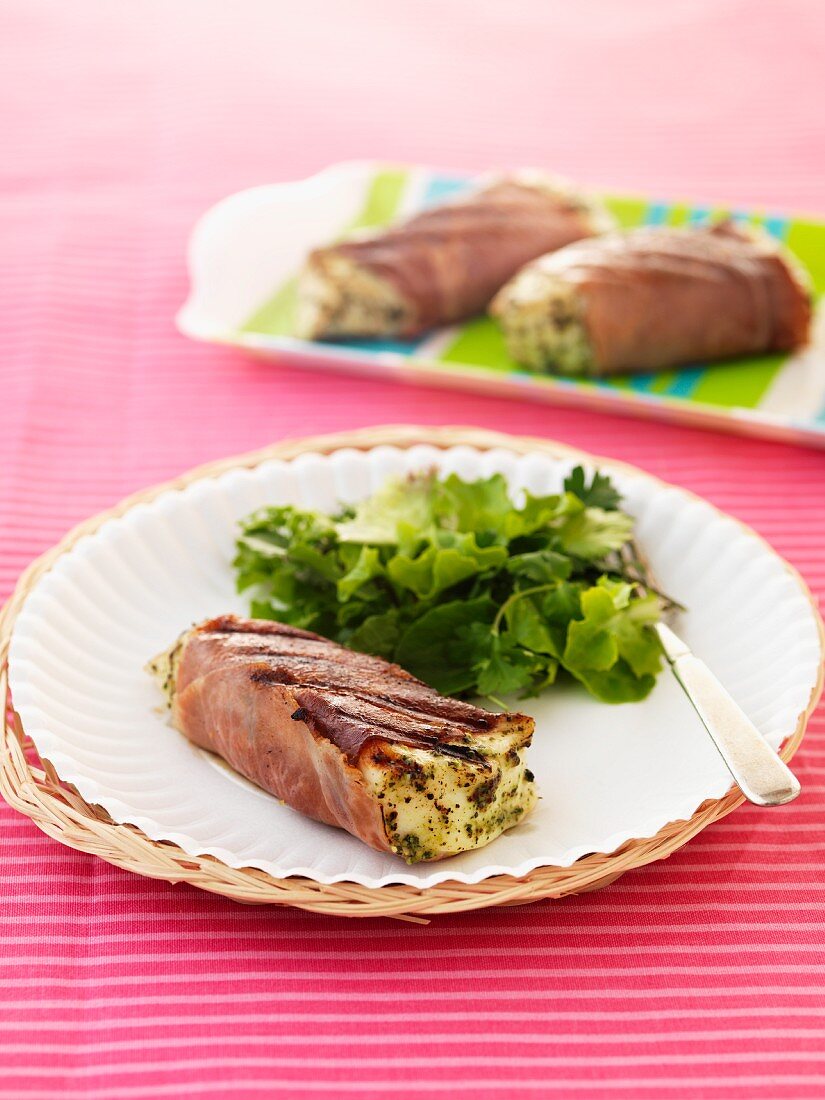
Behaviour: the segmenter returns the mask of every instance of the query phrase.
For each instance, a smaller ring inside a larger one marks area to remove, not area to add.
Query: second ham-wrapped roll
[[[535,369],[550,369],[572,375],[598,376],[624,372],[647,371],[731,357],[791,350],[807,342],[811,315],[811,297],[806,273],[794,258],[763,232],[725,222],[706,228],[648,227],[575,243],[528,265],[498,293],[490,309],[503,326],[510,353],[517,361]]]
[[[482,312],[505,282],[528,261],[572,242],[613,227],[612,217],[600,203],[552,177],[535,172],[524,172],[494,181],[469,196],[423,211],[405,222],[381,232],[367,232],[311,253],[299,280],[296,330],[304,338],[329,338],[353,336],[408,336]]]

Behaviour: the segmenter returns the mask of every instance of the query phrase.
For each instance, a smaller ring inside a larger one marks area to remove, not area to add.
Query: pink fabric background
[[[404,0],[58,3],[7,0],[0,7],[0,236],[0,407],[0,594],[7,594],[20,570],[76,522],[136,489],[201,462],[295,435],[385,422],[466,423],[555,437],[633,462],[701,493],[759,529],[821,595],[825,588],[825,454],[698,431],[273,367],[178,337],[171,320],[185,293],[184,246],[193,219],[220,196],[245,186],[303,175],[337,159],[372,155],[464,169],[531,163],[613,188],[825,213],[825,7],[817,2],[707,1]],[[606,892],[558,903],[436,920],[426,929],[382,921],[355,923],[235,904],[129,875],[47,840],[27,820],[0,806],[0,1100],[55,1098],[476,1096],[803,1098],[825,1096],[825,723],[820,711],[796,760],[805,794],[779,813],[743,808],[665,863],[628,875]]]

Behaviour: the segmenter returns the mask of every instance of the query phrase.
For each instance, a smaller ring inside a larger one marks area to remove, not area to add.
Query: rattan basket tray
[[[567,896],[606,886],[628,870],[669,856],[705,827],[735,809],[744,799],[736,787],[722,798],[704,802],[689,820],[673,821],[650,838],[632,840],[611,854],[591,854],[566,867],[541,867],[520,878],[502,874],[472,885],[450,880],[424,889],[400,884],[372,888],[353,883],[324,884],[297,876],[279,879],[257,869],[230,867],[214,857],[189,855],[173,843],[153,841],[134,826],[114,823],[102,809],[88,803],[69,785],[62,782],[49,763],[40,761],[13,708],[8,685],[8,650],[14,623],[28,594],[59,557],[107,521],[162,493],[237,467],[252,467],[271,458],[291,459],[305,452],[328,453],[344,447],[366,449],[387,443],[403,448],[423,443],[446,448],[460,443],[483,449],[502,447],[520,453],[532,451],[598,464],[600,460],[557,443],[466,428],[383,427],[282,443],[247,455],[209,464],[167,483],[143,491],[121,502],[118,506],[81,524],[27,569],[0,615],[0,689],[7,703],[0,754],[0,791],[11,806],[31,818],[42,831],[72,848],[99,856],[108,862],[143,875],[175,883],[184,882],[247,903],[290,905],[322,913],[356,917],[387,916],[418,920],[432,915]],[[807,708],[781,750],[788,760],[800,744],[807,720],[822,691],[822,667]],[[823,643],[822,623],[818,619],[821,647]]]

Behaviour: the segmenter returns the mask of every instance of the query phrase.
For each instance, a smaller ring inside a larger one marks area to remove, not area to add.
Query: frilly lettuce
[[[389,481],[364,501],[331,517],[286,506],[264,509],[243,521],[235,562],[239,591],[252,590],[252,615],[276,619],[332,637],[351,647],[392,659],[445,694],[491,696],[536,694],[565,674],[580,682],[596,698],[610,702],[637,701],[649,693],[661,664],[660,647],[650,626],[658,620],[662,605],[658,595],[643,595],[623,572],[619,552],[632,541],[633,519],[619,508],[620,497],[607,476],[597,473],[589,480],[579,467],[568,476],[562,493],[539,496],[524,491],[515,502],[501,474],[472,482],[430,473]]]

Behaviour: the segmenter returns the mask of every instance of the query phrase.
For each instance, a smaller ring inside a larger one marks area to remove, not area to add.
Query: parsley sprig
[[[660,647],[649,626],[659,619],[665,600],[645,583],[644,567],[633,543],[633,519],[620,509],[621,497],[607,475],[575,468],[566,479],[562,493],[539,496],[527,492],[515,503],[501,474],[471,482],[430,472],[388,482],[361,504],[330,516],[285,506],[262,509],[243,521],[235,562],[239,591],[251,590],[253,617],[277,619],[333,638],[351,647],[393,660],[447,695],[533,696],[565,676],[576,678],[594,697],[609,702],[638,701],[650,692],[661,663]]]

